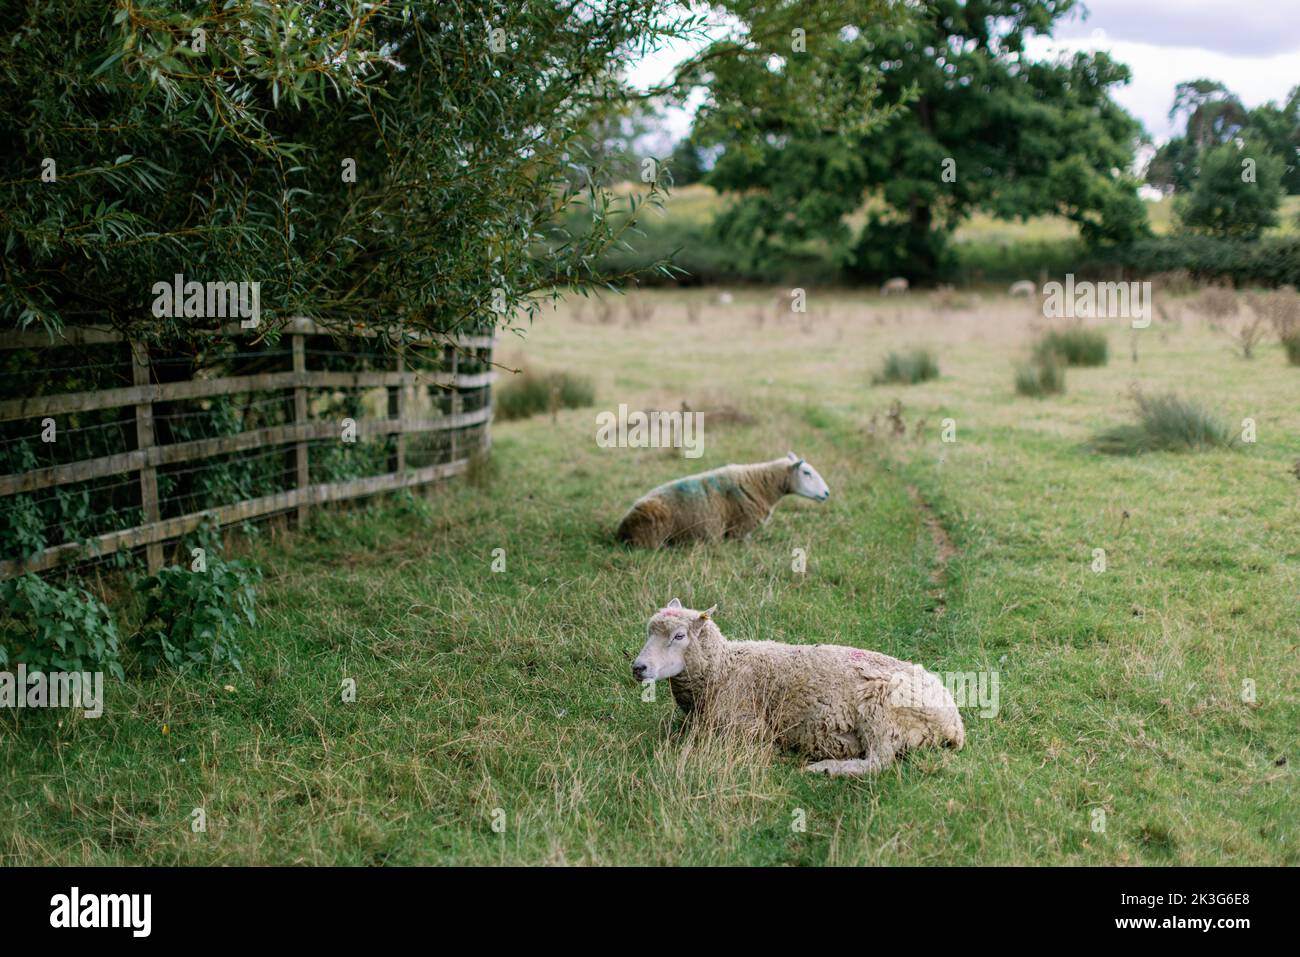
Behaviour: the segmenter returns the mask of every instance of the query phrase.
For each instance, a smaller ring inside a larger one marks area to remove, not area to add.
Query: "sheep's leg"
[[[846,776],[858,776],[877,773],[889,764],[891,760],[883,760],[877,757],[869,757],[861,759],[841,760],[823,760],[806,765],[802,770],[814,773],[824,773],[831,777]]]

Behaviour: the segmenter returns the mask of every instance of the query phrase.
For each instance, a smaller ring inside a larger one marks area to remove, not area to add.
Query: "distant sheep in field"
[[[790,452],[787,457],[763,463],[726,466],[673,481],[655,488],[634,503],[618,525],[617,539],[637,546],[656,548],[663,545],[748,537],[754,530],[767,522],[777,503],[788,493],[824,502],[830,494],[825,481],[810,464]]]
[[[684,712],[761,741],[769,741],[812,760],[803,770],[836,776],[878,773],[909,749],[925,746],[964,746],[964,726],[952,695],[937,676],[916,665],[879,653],[838,645],[796,645],[770,641],[732,641],[725,638],[710,617],[714,609],[703,612],[685,609],[676,598],[649,619],[645,644],[631,667],[636,681],[668,679],[675,701]]]
[[[717,298],[718,305],[731,305],[734,301],[734,296],[729,292],[724,291],[719,294]]]
[[[1032,297],[1037,294],[1037,288],[1034,282],[1029,280],[1020,280],[1011,285],[1009,291],[1009,295],[1014,296],[1020,296],[1022,295]]]
[[[893,293],[906,294],[909,289],[909,283],[907,279],[902,277],[895,277],[886,281],[881,287],[880,294],[883,296],[887,296]]]

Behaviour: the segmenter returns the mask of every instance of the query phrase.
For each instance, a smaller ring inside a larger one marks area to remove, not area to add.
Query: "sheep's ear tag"
[[[680,603],[679,599],[674,597],[667,606],[667,608],[674,609],[678,609],[682,608],[681,601]]]

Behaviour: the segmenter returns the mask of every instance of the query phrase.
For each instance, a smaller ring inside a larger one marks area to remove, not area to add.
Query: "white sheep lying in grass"
[[[793,645],[770,641],[732,641],[725,638],[710,618],[714,609],[702,612],[686,609],[675,598],[649,620],[646,643],[631,667],[637,681],[669,679],[674,698],[683,711],[801,754],[813,761],[803,769],[835,776],[874,773],[886,767],[907,750],[925,745],[963,747],[965,729],[951,694],[937,676],[918,666],[879,653],[835,645]]]
[[[1032,297],[1036,294],[1037,290],[1035,283],[1029,280],[1019,280],[1012,284],[1009,289],[1009,295],[1013,297],[1023,295]]]
[[[902,294],[906,294],[909,289],[909,283],[907,279],[903,277],[895,277],[886,281],[882,286],[880,292],[881,296],[886,296],[896,292]]]
[[[788,493],[824,502],[830,494],[825,482],[813,467],[790,451],[787,457],[763,463],[726,466],[673,481],[657,487],[636,501],[620,522],[616,538],[637,546],[650,547],[694,541],[716,541],[726,538],[745,538],[768,520],[777,503]]]

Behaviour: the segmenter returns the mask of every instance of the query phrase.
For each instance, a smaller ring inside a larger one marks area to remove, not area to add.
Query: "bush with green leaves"
[[[1064,393],[1066,380],[1066,365],[1056,353],[1047,354],[1033,357],[1030,361],[1022,364],[1017,368],[1015,380],[1016,392],[1021,395],[1033,397],[1041,397]]]
[[[904,353],[890,352],[886,358],[881,368],[872,378],[873,385],[886,384],[915,384],[939,377],[940,372],[937,361],[933,353],[926,349],[914,349]]]
[[[502,420],[519,419],[561,408],[579,408],[591,406],[594,402],[594,391],[591,380],[560,371],[540,372],[525,368],[521,373],[510,377],[496,391],[496,417]]]
[[[256,624],[254,583],[262,578],[259,570],[243,561],[226,561],[213,550],[207,550],[203,567],[170,566],[138,581],[135,587],[143,602],[143,620],[139,633],[142,663],[151,668],[171,668],[181,672],[216,669],[224,663],[242,671],[238,641],[241,631]]]
[[[1232,142],[1213,149],[1200,158],[1200,171],[1190,194],[1178,202],[1177,211],[1183,227],[1193,233],[1249,240],[1257,239],[1263,231],[1278,224],[1278,210],[1283,193],[1281,182],[1287,163],[1259,144]]]
[[[574,5],[550,0],[326,4],[240,0],[211,4],[68,0],[37,3],[9,17],[0,76],[0,129],[10,172],[0,185],[6,282],[0,288],[0,318],[6,325],[57,327],[88,315],[138,333],[190,335],[196,319],[152,315],[153,285],[181,272],[187,280],[259,282],[266,327],[299,313],[339,326],[351,319],[445,332],[535,313],[553,289],[590,280],[592,259],[615,238],[608,192],[568,179],[593,120],[632,98],[618,77],[644,46],[697,29],[695,16],[663,0]],[[585,204],[591,229],[567,236],[554,215],[576,201]],[[548,240],[555,254],[540,259],[531,252]]]
[[[1175,452],[1238,448],[1240,443],[1237,436],[1228,425],[1197,403],[1172,394],[1149,396],[1135,390],[1133,397],[1136,409],[1136,422],[1115,427],[1098,434],[1093,441],[1093,448],[1106,454],[1134,455],[1146,452],[1167,451]]]
[[[1048,332],[1035,344],[1034,355],[1040,362],[1052,355],[1059,356],[1067,365],[1084,367],[1105,365],[1108,360],[1108,342],[1104,332],[1077,326]]]
[[[1108,263],[1110,268],[1121,266],[1132,275],[1141,276],[1175,270],[1185,270],[1199,281],[1230,282],[1239,287],[1251,285],[1274,287],[1287,285],[1300,286],[1300,237],[1292,235],[1266,235],[1254,240],[1205,235],[1169,235],[1147,238],[1098,256],[1097,262],[1089,267],[1100,271],[1101,266]],[[1075,268],[1076,275],[1089,271]]]
[[[60,587],[32,574],[0,581],[0,667],[8,668],[22,663],[31,671],[106,671],[121,680],[125,677],[119,658],[119,641],[116,626],[107,607],[84,589]]]

